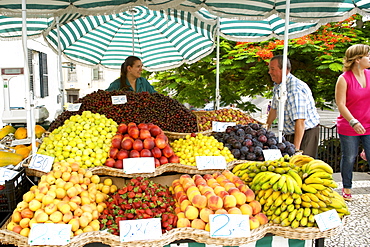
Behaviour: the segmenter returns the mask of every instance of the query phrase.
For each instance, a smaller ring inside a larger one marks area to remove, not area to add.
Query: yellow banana
[[[336,198],[332,198],[332,203],[326,205],[328,206],[336,209],[342,208],[346,206],[344,202],[344,204],[339,200]]]
[[[287,210],[287,206],[288,206],[284,201],[280,206],[281,211],[283,212]]]
[[[302,180],[298,173],[297,171],[296,173],[296,171],[292,169],[288,171],[288,175],[290,175],[295,181],[297,185],[301,188],[302,184]]]
[[[318,159],[311,161],[310,161],[306,169],[308,169],[308,171],[313,171],[311,170],[318,169],[322,169],[327,172],[331,174],[333,174],[333,170],[332,167],[325,162],[321,160],[316,160]],[[307,172],[309,173],[311,172]]]
[[[311,201],[311,204],[313,208],[320,208],[320,206],[317,202]]]
[[[278,188],[280,191],[286,182],[286,176],[281,176],[277,183],[278,183]]]
[[[315,194],[318,198],[319,199],[325,203],[328,204],[326,203],[331,203],[331,199],[330,201],[329,197],[326,196],[321,193],[318,193],[323,191],[319,191],[319,192]]]
[[[348,209],[349,208],[340,208],[335,210],[339,213],[343,213],[345,215],[350,215],[350,213]]]
[[[319,213],[319,209],[315,208],[311,208],[311,212],[314,216],[315,215]]]
[[[302,184],[302,190],[310,193],[317,193],[317,189],[311,186],[313,184],[308,185],[306,184]]]
[[[248,173],[246,173],[242,175],[241,178],[243,181],[249,181],[250,178]]]
[[[295,210],[295,208],[294,204],[289,204],[286,209],[288,212],[293,212],[291,211]]]
[[[307,225],[307,227],[315,227],[316,223],[308,222]]]
[[[269,189],[264,191],[264,193],[263,198],[266,199],[271,196],[272,193],[274,192],[272,188]]]
[[[287,167],[278,167],[276,168],[275,168],[274,172],[276,173],[283,174],[287,173],[287,171],[291,168]]]
[[[241,167],[242,167],[243,163],[239,164],[238,164],[235,166],[234,167],[232,170],[232,174],[233,173],[236,175],[235,173],[238,171],[240,171]]]
[[[259,197],[260,198],[264,197],[264,196],[266,192],[266,190],[258,190],[260,191],[255,191],[255,195]]]
[[[331,180],[333,179],[332,174],[326,173],[328,172],[322,171],[324,172],[317,172],[313,173],[308,177],[316,178],[327,179],[331,179]]]
[[[264,205],[266,201],[262,196],[262,198],[258,198],[257,200],[257,196],[255,200],[259,201],[261,205]]]
[[[289,213],[288,211],[285,211],[281,213],[280,216],[281,221],[288,217]]]
[[[297,205],[299,205],[303,202],[302,201],[301,197],[294,199],[294,203]]]
[[[300,222],[296,219],[294,219],[291,223],[290,225],[293,229],[299,227]]]
[[[317,202],[320,207],[320,208],[324,208],[327,207],[326,203],[325,202],[320,200],[320,201]]]
[[[288,193],[287,184],[286,182],[285,182],[282,187],[281,190],[283,193]]]
[[[299,208],[297,212],[296,219],[298,221],[300,221],[302,219],[303,215],[305,209],[303,208]]]
[[[281,192],[282,191],[274,191],[271,196],[272,196],[272,199],[275,200],[280,196]]]
[[[316,184],[314,183],[318,184],[322,184],[323,182],[324,181],[320,178],[314,177],[308,176],[310,177],[307,177],[304,181],[305,184]]]
[[[261,189],[263,190],[267,190],[271,188],[272,188],[272,187],[268,181],[266,182],[261,185]]]
[[[284,202],[290,195],[289,193],[282,193],[282,198]]]
[[[259,182],[262,178],[263,176],[264,178],[265,173],[263,172],[261,172],[257,174],[253,177],[252,184],[259,184]]]
[[[274,200],[272,196],[270,196],[266,199],[265,204],[266,205],[269,207],[273,204],[275,200]]]
[[[301,195],[301,197],[302,201],[307,202],[311,202],[311,198],[307,195],[309,193],[305,193]]]
[[[284,200],[282,199],[282,195],[280,195],[274,202],[273,204],[277,207],[281,205],[282,204]]]
[[[307,226],[308,221],[308,217],[304,217],[306,216],[302,217],[301,221],[300,222],[300,226],[304,226],[302,227]]]
[[[295,209],[289,213],[288,218],[288,219],[291,223],[295,218],[297,214],[297,211],[299,210]]]
[[[311,201],[318,202],[320,201],[318,197],[314,194],[310,193],[306,193],[306,195],[310,197]]]
[[[289,205],[293,203],[294,201],[293,197],[290,195],[285,199],[286,204]]]
[[[308,221],[309,222],[314,223],[315,221],[314,216],[312,213],[310,216],[309,214]]]
[[[272,186],[273,185],[280,179],[281,175],[282,174],[275,173],[275,175],[270,178],[269,182]]]
[[[259,181],[260,184],[263,184],[269,181],[271,177],[275,175],[275,173],[267,171],[261,173],[264,173],[263,177],[261,177],[261,179]]]
[[[323,185],[327,187],[336,188],[338,187],[338,184],[333,180],[326,179],[322,179],[323,181]]]
[[[302,201],[301,206],[305,208],[309,208],[312,207],[311,202],[308,202]]]
[[[282,212],[281,213],[281,208],[279,207],[278,206],[274,212],[274,216],[275,215],[279,216]]]
[[[326,186],[322,184],[313,183],[308,185],[308,186],[315,188],[317,190],[322,191],[320,190],[325,190],[327,187]]]
[[[303,216],[308,217],[311,213],[311,209],[306,207],[307,208],[304,208],[303,212]]]
[[[281,222],[281,221],[280,217],[277,217],[273,219],[273,223],[276,224],[280,224]]]
[[[290,226],[291,222],[287,219],[289,218],[285,218],[285,219],[281,221],[281,224],[284,228],[286,226]]]
[[[286,176],[287,191],[290,193],[294,193],[295,191],[295,186],[297,186],[296,182],[295,181],[291,176],[284,174],[282,175],[285,176]]]

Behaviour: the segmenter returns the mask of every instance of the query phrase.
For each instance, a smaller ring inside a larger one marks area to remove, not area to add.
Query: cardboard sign
[[[55,158],[50,156],[39,154],[37,154],[33,156],[30,162],[29,167],[31,169],[33,169],[45,172],[47,173],[50,172],[53,163]]]
[[[68,104],[67,109],[67,111],[79,111],[80,108],[82,103],[77,103],[75,104]]]
[[[227,163],[226,165],[226,160],[224,156],[196,156],[196,163],[198,170],[215,169],[226,169]]]
[[[57,224],[49,223],[43,224],[37,223],[32,226],[28,239],[28,243],[31,245],[65,245],[69,244],[72,225],[68,224]]]
[[[324,231],[340,226],[342,223],[338,214],[336,210],[334,209],[328,211],[315,215],[314,214],[314,218],[319,227],[320,231]]]
[[[152,218],[148,219],[125,220],[119,222],[120,236],[120,242],[127,242],[141,240],[148,240],[157,239],[161,238],[162,234],[161,225],[161,218]]]
[[[155,162],[153,157],[141,157],[139,158],[131,158],[123,159],[123,167],[124,171],[126,174],[145,173],[154,173],[155,171]]]
[[[234,126],[237,124],[234,122],[222,122],[212,121],[212,131],[215,132],[224,132],[228,126]]]
[[[250,237],[249,215],[225,214],[210,214],[210,237],[227,237],[229,238],[234,237]]]
[[[125,95],[121,95],[117,96],[111,96],[112,102],[112,104],[123,104],[127,103],[127,96]]]
[[[15,171],[5,168],[0,168],[0,185],[6,184],[5,183],[5,181],[9,181],[15,177],[15,176],[19,174],[19,172]]]
[[[262,150],[264,157],[265,161],[270,160],[276,160],[282,157],[282,155],[280,149],[265,149],[267,150]]]

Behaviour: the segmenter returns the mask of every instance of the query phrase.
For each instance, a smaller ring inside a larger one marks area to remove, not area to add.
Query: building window
[[[100,68],[94,68],[93,71],[93,80],[103,80],[103,70]]]
[[[29,73],[30,89],[34,94],[36,96],[42,98],[49,96],[48,78],[47,55],[47,54],[29,49],[28,50],[28,59]]]
[[[79,89],[66,89],[67,95],[67,103],[73,103],[77,101],[79,97]]]

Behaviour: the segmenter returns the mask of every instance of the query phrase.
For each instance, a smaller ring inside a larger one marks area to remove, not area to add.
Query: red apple
[[[148,124],[145,123],[141,123],[136,126],[140,129],[149,129]]]
[[[173,155],[168,159],[169,163],[180,163],[179,157],[178,156],[174,154],[175,155]]]
[[[154,159],[155,163],[155,167],[159,167],[161,164],[159,160],[159,159],[156,158]]]
[[[151,136],[151,134],[149,130],[147,129],[141,129],[140,132],[139,136],[141,140],[143,140],[147,138],[150,138]]]
[[[168,137],[163,133],[160,134],[155,137],[159,137],[164,139],[167,144],[168,142]]]
[[[171,147],[167,144],[162,150],[163,155],[168,158],[172,156],[174,153]]]
[[[148,149],[142,149],[140,153],[140,157],[153,157],[152,154],[152,152]]]
[[[163,156],[162,155],[159,159],[161,165],[169,163],[168,162],[168,161],[167,157]]]
[[[164,138],[162,138],[158,136],[155,138],[155,143],[158,148],[162,149],[166,147],[167,145],[167,144]]]
[[[143,143],[140,139],[136,139],[134,142],[132,147],[133,149],[138,151],[139,153],[143,148]]]
[[[109,156],[109,157],[115,159],[119,150],[117,149],[119,148],[112,147],[111,149],[110,147]]]
[[[119,151],[118,152],[116,156],[116,158],[121,160],[129,157],[129,151],[122,149]]]
[[[114,168],[121,169],[123,169],[123,161],[121,160],[117,160],[114,164]]]
[[[145,149],[149,149],[150,150],[154,148],[155,144],[154,140],[151,138],[147,138],[146,139],[145,138],[143,142],[143,146]]]
[[[160,158],[162,156],[162,152],[158,147],[154,147],[151,151],[153,155],[153,157],[158,158]]]
[[[140,138],[139,137],[140,132],[139,129],[137,127],[129,127],[128,130],[128,134],[134,139]]]
[[[112,147],[119,148],[120,148],[121,142],[123,140],[123,136],[120,134],[116,134],[118,135],[113,136],[112,141],[111,140]]]
[[[109,167],[114,167],[115,160],[112,158],[108,158],[107,160],[106,158],[105,165]]]
[[[129,151],[130,150],[131,150],[133,146],[133,142],[132,139],[128,138],[126,139],[124,139],[121,143],[121,148],[122,148]]]
[[[118,125],[117,130],[119,133],[125,134],[127,132],[128,126],[124,123],[122,123]]]
[[[162,129],[158,126],[156,125],[152,125],[150,128],[150,132],[152,136],[156,136],[163,133]]]
[[[131,158],[136,158],[140,157],[140,155],[139,151],[135,150],[131,150],[129,156]]]

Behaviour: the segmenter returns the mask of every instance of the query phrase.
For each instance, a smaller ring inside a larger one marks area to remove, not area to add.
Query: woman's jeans
[[[339,134],[341,146],[342,155],[340,163],[340,167],[343,185],[343,188],[351,189],[352,187],[353,167],[357,157],[359,154],[359,145],[361,140],[363,146],[365,150],[367,160],[370,161],[370,135],[352,136],[348,136]]]

